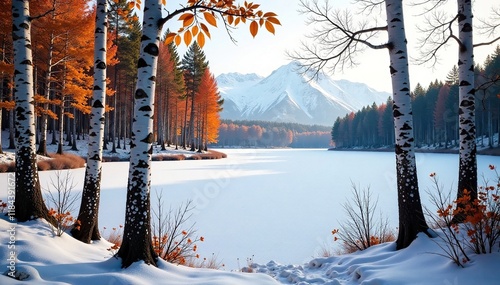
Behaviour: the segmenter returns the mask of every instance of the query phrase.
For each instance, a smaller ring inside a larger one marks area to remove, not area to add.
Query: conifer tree
[[[205,70],[208,66],[208,62],[204,53],[195,41],[189,48],[182,61],[182,67],[184,71],[184,79],[186,83],[186,113],[187,111],[187,103],[190,98],[190,108],[189,125],[186,124],[185,128],[187,128],[185,140],[189,142],[191,152],[196,150],[195,141],[195,127],[197,98],[196,95],[203,75]]]

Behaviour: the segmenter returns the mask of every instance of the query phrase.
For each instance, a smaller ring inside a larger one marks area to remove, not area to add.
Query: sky
[[[311,29],[305,23],[306,16],[299,14],[299,0],[272,0],[262,1],[254,0],[255,4],[260,2],[262,10],[275,12],[283,25],[275,27],[277,32],[273,35],[262,29],[255,38],[250,35],[248,25],[239,26],[237,30],[233,31],[233,36],[237,41],[236,45],[230,40],[223,26],[211,29],[212,38],[205,45],[204,49],[211,71],[217,76],[223,73],[235,72],[242,73],[255,73],[262,76],[267,76],[283,65],[287,64],[290,60],[286,55],[286,51],[296,51]],[[387,50],[367,50],[358,58],[359,66],[330,75],[335,79],[344,79],[364,83],[380,91],[391,91],[391,82],[388,68],[389,64],[389,58]],[[410,64],[411,84],[413,89],[417,82],[426,87],[432,81],[436,79],[444,80],[447,74],[457,62],[457,47],[454,43],[440,54],[440,63],[435,66]],[[417,23],[423,21],[422,15],[418,17],[417,7],[405,5],[405,15],[408,44],[408,49],[411,56],[416,56],[419,49],[418,33],[415,28]],[[475,19],[483,19],[488,17],[492,6],[495,1],[485,0],[477,0],[473,2]],[[496,45],[475,49],[475,56],[476,62],[482,64],[488,54],[493,52]],[[349,8],[355,15],[357,7],[352,4],[352,0],[329,0],[335,8],[344,9]],[[180,3],[186,3],[182,0],[167,1],[166,10],[172,11],[180,7]],[[180,26],[178,21],[171,21],[165,25],[172,30],[177,30]],[[456,1],[449,1],[446,11],[456,11]],[[485,38],[477,33],[473,36],[476,43]],[[178,52],[182,55],[185,51],[185,47],[180,47]]]

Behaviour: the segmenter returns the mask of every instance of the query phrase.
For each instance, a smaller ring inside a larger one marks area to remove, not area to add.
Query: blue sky
[[[300,42],[310,30],[305,24],[305,16],[298,14],[299,0],[255,0],[256,4],[260,2],[262,10],[276,12],[283,26],[276,27],[276,34],[273,35],[264,30],[260,31],[255,39],[249,34],[248,25],[240,25],[233,33],[233,37],[237,40],[237,44],[232,43],[223,27],[211,29],[212,39],[207,41],[204,50],[210,65],[211,70],[216,76],[222,73],[234,72],[245,73],[256,73],[263,76],[269,75],[272,71],[289,62],[285,52],[298,49]],[[358,58],[359,66],[336,73],[332,75],[334,79],[346,79],[357,82],[363,82],[380,91],[391,91],[390,77],[388,67],[389,63],[388,52],[384,50],[367,50]],[[439,65],[432,67],[428,65],[421,66],[410,64],[411,83],[413,89],[418,81],[425,87],[435,79],[444,79],[449,71],[457,61],[457,44],[453,44],[441,54]],[[416,24],[422,21],[422,17],[417,18],[417,7],[408,5],[404,8],[409,52],[412,56],[416,56],[418,52],[418,34],[415,28]],[[489,15],[491,4],[496,1],[485,0],[475,0],[474,5],[474,19],[485,18]],[[475,52],[476,62],[483,64],[486,55],[493,53],[495,46],[477,48]],[[356,6],[347,0],[329,0],[333,6],[340,9],[351,9],[356,13]],[[166,9],[172,11],[186,1],[178,0],[169,0]],[[456,11],[456,1],[449,0],[447,11]],[[176,20],[166,24],[170,29],[177,30],[180,26]],[[476,42],[485,38],[478,34],[474,38]],[[185,47],[180,47],[178,52],[182,55],[185,51]]]

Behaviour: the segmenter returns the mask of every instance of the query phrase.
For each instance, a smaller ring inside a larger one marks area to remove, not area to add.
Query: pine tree
[[[184,77],[186,84],[186,105],[189,98],[191,103],[190,108],[189,125],[187,126],[187,136],[185,140],[190,142],[190,151],[195,151],[196,148],[195,143],[195,132],[196,108],[195,108],[197,99],[196,96],[201,79],[205,70],[208,66],[208,62],[204,53],[195,41],[189,48],[182,61],[182,67],[184,71]]]

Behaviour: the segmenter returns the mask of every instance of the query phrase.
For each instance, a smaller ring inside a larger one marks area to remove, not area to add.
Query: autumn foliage
[[[450,202],[449,195],[444,195],[439,187],[436,174],[431,172],[430,176],[438,192],[431,196],[432,202],[437,208],[435,216],[428,212],[428,215],[433,221],[437,228],[442,231],[441,239],[445,244],[440,246],[445,253],[443,255],[449,258],[458,265],[462,266],[471,260],[470,256],[470,252],[477,254],[483,254],[492,253],[497,248],[500,237],[500,177],[494,165],[489,165],[490,170],[494,171],[498,179],[493,185],[489,185],[485,180],[485,186],[480,186],[478,190],[478,197],[472,200],[470,191],[464,189],[462,196]],[[463,218],[463,222],[457,223],[454,217],[459,215]]]
[[[263,27],[269,32],[275,34],[275,25],[281,24],[275,13],[259,10],[260,4],[245,1],[242,5],[236,5],[233,0],[207,0],[203,1],[195,0],[188,0],[186,9],[190,9],[197,8],[196,12],[188,12],[182,13],[177,20],[182,22],[182,27],[176,32],[171,32],[166,35],[166,43],[174,42],[178,47],[183,41],[186,45],[190,45],[193,40],[196,40],[199,46],[203,48],[207,37],[211,38],[209,27],[207,24],[216,28],[219,18],[225,26],[231,26],[235,27],[242,23],[244,24],[249,22],[249,31],[254,38],[257,35],[260,28]]]

